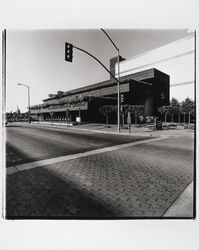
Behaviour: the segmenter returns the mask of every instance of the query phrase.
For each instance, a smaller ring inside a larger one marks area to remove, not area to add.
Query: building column
[[[145,116],[153,116],[154,112],[153,103],[153,96],[147,96],[145,100],[144,111]]]

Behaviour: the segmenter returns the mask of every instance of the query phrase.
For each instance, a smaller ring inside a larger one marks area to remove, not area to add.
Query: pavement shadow
[[[15,127],[24,127],[20,125],[8,125],[10,124],[6,125],[6,128]]]
[[[38,152],[35,155],[27,152],[29,151],[25,147],[17,147],[12,145],[12,143],[7,140],[6,143],[6,167],[13,166],[20,164],[47,159],[58,157],[66,155],[70,155],[84,152],[96,149],[100,149],[106,147],[122,144],[133,142],[141,141],[147,139],[152,139],[148,135],[142,137],[136,136],[132,137],[132,136],[117,135],[117,136],[111,134],[104,136],[106,135],[98,133],[94,134],[88,134],[71,133],[67,131],[56,131],[57,135],[63,136],[67,135],[68,141],[76,142],[71,146],[65,147],[61,145],[56,145],[56,148],[47,150],[43,153]],[[45,143],[44,144],[41,138],[40,145],[44,145],[43,147],[50,146]],[[87,142],[80,146],[79,147],[78,143]],[[36,130],[38,128],[32,128]],[[23,142],[22,145],[23,146]]]
[[[46,159],[50,158],[49,157],[47,154],[45,158],[43,155],[39,157],[31,157],[30,155],[26,154],[18,148],[14,147],[12,144],[7,141],[6,144],[6,168],[11,167],[9,166],[14,166],[25,163],[30,162]],[[51,157],[55,157],[58,155],[51,155]]]
[[[78,185],[71,181],[63,181],[63,179],[52,173],[52,171],[43,167],[30,170],[23,171],[16,173],[7,176],[6,183],[6,219],[63,219],[61,218],[69,219],[85,219],[108,218],[116,217],[116,211],[107,207],[105,202],[84,187]]]

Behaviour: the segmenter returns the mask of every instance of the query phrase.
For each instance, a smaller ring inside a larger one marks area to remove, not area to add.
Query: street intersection
[[[12,124],[7,127],[7,144],[6,157],[7,161],[6,196],[6,218],[91,218],[95,219],[104,218],[151,218],[162,217],[181,194],[193,180],[194,152],[193,133],[182,131],[182,137],[166,136],[158,136],[147,133],[145,136],[137,134],[125,135],[118,135],[110,133],[100,133],[88,129],[82,130],[70,128],[56,128],[37,125]],[[188,216],[192,217],[192,209]]]

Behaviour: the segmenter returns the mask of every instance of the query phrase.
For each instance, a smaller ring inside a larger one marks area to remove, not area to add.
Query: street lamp
[[[117,55],[118,71],[118,99],[117,97],[118,101],[118,132],[120,132],[120,60],[119,49],[115,44],[110,37],[106,32],[105,30],[101,28],[101,29],[108,38],[117,51]]]
[[[27,88],[28,90],[28,121],[30,124],[30,87],[27,85],[22,83],[18,83],[19,86],[23,86]]]

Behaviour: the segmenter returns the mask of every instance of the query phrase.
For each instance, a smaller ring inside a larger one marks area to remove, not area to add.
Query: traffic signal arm
[[[117,82],[120,84],[120,81],[109,71],[101,61],[91,54],[85,50],[75,46],[72,47],[75,48],[87,54],[93,58],[107,71],[116,81]]]

